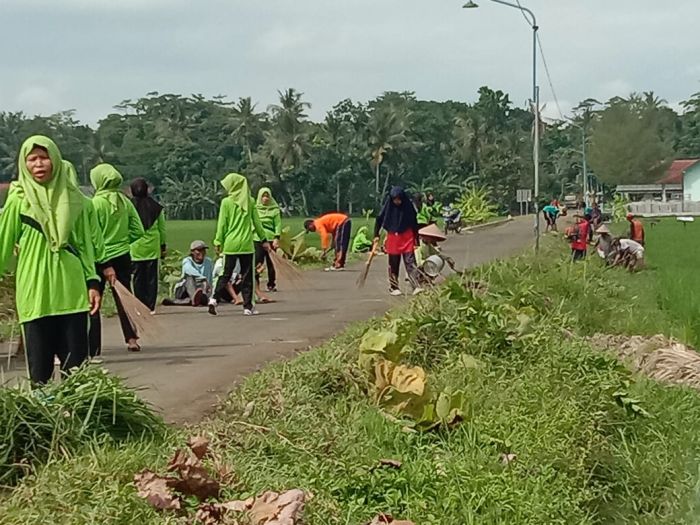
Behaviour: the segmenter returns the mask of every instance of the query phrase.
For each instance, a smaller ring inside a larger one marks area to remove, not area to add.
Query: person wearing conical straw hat
[[[256,204],[257,212],[267,240],[271,242],[271,248],[277,251],[282,230],[281,210],[268,187],[262,187],[258,192]],[[270,255],[262,246],[262,240],[254,231],[255,251],[255,255],[256,265],[266,264],[267,270],[267,291],[272,292],[276,291],[276,272],[274,264]],[[256,286],[259,286],[259,273],[256,272]]]
[[[58,147],[50,138],[37,135],[27,139],[20,148],[18,180],[13,183],[0,218],[0,274],[3,272],[17,244],[17,311],[22,330],[31,382],[44,384],[51,378],[54,368],[54,357],[58,357],[62,370],[67,371],[85,361],[88,355],[88,314],[99,309],[101,298],[95,266],[95,257],[85,199],[70,178]]]
[[[145,179],[140,177],[133,180],[130,185],[132,200],[142,224],[145,235],[130,245],[130,252],[132,263],[134,295],[155,314],[158,289],[159,260],[166,258],[166,240],[165,217],[162,205],[150,196],[148,183]]]
[[[418,223],[415,209],[408,194],[400,187],[394,185],[386,196],[381,210],[375,221],[374,236],[374,242],[378,243],[381,230],[385,230],[387,234],[384,249],[388,255],[389,263],[389,293],[394,296],[402,295],[399,285],[399,276],[401,260],[403,259],[409,281],[412,285],[414,294],[422,292],[419,283],[419,275],[416,263],[415,248],[418,244]]]
[[[92,201],[104,237],[105,253],[100,268],[101,274],[100,289],[103,294],[107,283],[114,284],[117,280],[130,291],[132,270],[130,252],[131,244],[144,236],[144,229],[135,207],[122,191],[123,177],[113,165],[102,163],[93,168],[90,173],[91,184],[96,191]],[[114,298],[122,330],[128,351],[137,352],[141,350],[138,340],[138,335],[130,322],[118,295],[113,291]],[[101,319],[99,312],[91,316],[90,333],[90,357],[101,356]]]
[[[255,250],[253,233],[254,229],[264,250],[270,249],[254,200],[251,195],[247,179],[243,175],[236,173],[228,173],[221,182],[228,195],[221,202],[214,245],[217,250],[225,256],[224,270],[217,282],[214,295],[209,302],[209,314],[217,315],[217,306],[232,277],[237,261],[240,265],[240,289],[243,300],[243,314],[247,316],[258,314],[253,300],[255,272],[254,258]]]
[[[607,260],[610,255],[612,250],[613,238],[609,229],[605,224],[601,224],[594,232],[599,236],[597,240],[595,245],[596,251],[601,258]]]

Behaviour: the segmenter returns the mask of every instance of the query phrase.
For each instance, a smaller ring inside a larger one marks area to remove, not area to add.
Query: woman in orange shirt
[[[345,269],[346,258],[349,247],[352,226],[351,219],[345,214],[336,212],[323,215],[319,218],[306,220],[304,224],[305,229],[309,232],[317,232],[321,238],[321,246],[323,250],[322,258],[325,258],[331,247],[331,236],[334,242],[335,256],[334,264],[325,271],[341,271]]]

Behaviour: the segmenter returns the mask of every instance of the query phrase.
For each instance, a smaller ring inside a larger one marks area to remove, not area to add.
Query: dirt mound
[[[651,337],[635,336],[623,336],[598,334],[588,339],[593,347],[603,350],[610,351],[636,371],[639,371],[652,378],[666,383],[685,385],[700,391],[700,354],[694,349],[674,340],[662,335],[656,335]]]

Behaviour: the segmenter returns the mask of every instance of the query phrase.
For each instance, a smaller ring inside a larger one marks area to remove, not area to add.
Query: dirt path
[[[143,341],[144,350],[138,354],[126,353],[116,319],[109,319],[104,324],[104,364],[109,370],[126,378],[131,385],[142,388],[141,395],[162,411],[168,421],[179,423],[198,421],[243,377],[274,359],[293,356],[297,351],[305,349],[331,337],[352,322],[380,315],[403,299],[387,295],[386,259],[382,257],[375,262],[364,290],[355,288],[359,265],[343,273],[309,272],[309,289],[302,292],[279,292],[273,295],[278,302],[259,306],[262,315],[244,318],[239,307],[223,305],[217,317],[208,315],[206,310],[183,307],[161,308],[158,318],[162,331],[158,338]],[[529,246],[532,240],[532,218],[521,218],[507,224],[449,238],[444,250],[461,266],[468,267],[512,255]]]

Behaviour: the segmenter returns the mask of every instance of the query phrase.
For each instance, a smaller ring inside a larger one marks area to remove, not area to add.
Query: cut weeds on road
[[[81,450],[38,467],[0,501],[0,514],[7,523],[270,523],[270,505],[264,520],[249,512],[258,501],[280,503],[285,496],[298,508],[303,493],[303,522],[311,525],[410,522],[418,524],[661,524],[696,523],[700,517],[697,492],[700,449],[700,395],[690,388],[664,385],[634,373],[611,353],[590,347],[589,337],[597,333],[650,335],[677,332],[670,315],[657,309],[652,286],[643,285],[654,273],[631,274],[603,268],[596,260],[571,266],[556,246],[536,260],[527,256],[474,270],[463,281],[455,280],[372,323],[356,326],[324,345],[289,362],[278,362],[249,377],[225,402],[216,416],[192,429],[173,430],[166,439],[88,444]],[[192,435],[206,436],[212,456],[201,460],[218,490],[195,496],[179,489],[190,453],[179,452],[181,461],[167,463]],[[148,491],[136,485],[146,472],[173,478],[170,490],[179,507],[164,511],[149,503]],[[240,510],[220,512],[223,504]]]

